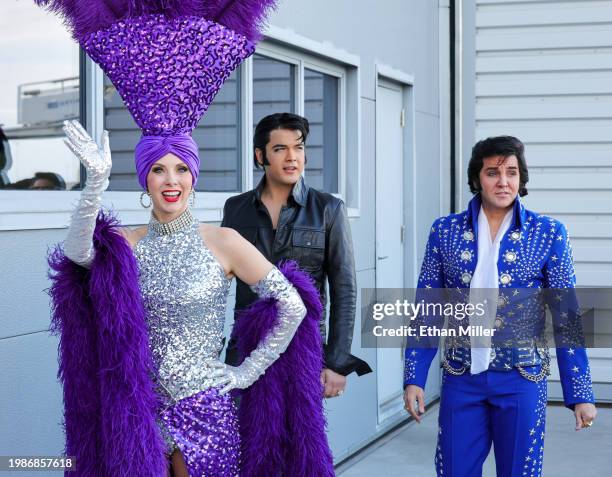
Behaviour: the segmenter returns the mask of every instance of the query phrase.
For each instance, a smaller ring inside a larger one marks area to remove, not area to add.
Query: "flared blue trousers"
[[[437,475],[441,477],[482,477],[482,466],[493,444],[498,477],[537,477],[541,476],[544,445],[547,392],[546,379],[539,382],[533,382],[521,376],[516,368],[508,371],[488,371],[475,375],[469,374],[469,370],[462,375],[453,375],[444,370],[439,417],[438,442],[435,457]],[[539,367],[534,367],[528,372],[536,374]]]

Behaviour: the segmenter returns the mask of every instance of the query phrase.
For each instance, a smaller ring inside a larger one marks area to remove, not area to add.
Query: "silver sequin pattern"
[[[277,302],[277,315],[278,323],[271,333],[266,336],[244,361],[234,372],[235,385],[240,388],[245,388],[254,383],[277,358],[286,350],[300,323],[306,314],[306,309],[298,293],[281,272],[274,266],[264,278],[250,288],[261,298],[274,298]]]
[[[204,361],[218,358],[222,343],[226,305],[230,284],[222,267],[202,241],[197,222],[191,221],[181,229],[169,234],[161,234],[158,227],[150,226],[147,234],[136,246],[134,251],[139,267],[139,280],[144,302],[151,349],[157,374],[155,378],[159,394],[167,399],[167,406],[211,386]]]

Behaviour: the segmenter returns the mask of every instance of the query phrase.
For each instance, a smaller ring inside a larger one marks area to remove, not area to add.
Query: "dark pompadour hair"
[[[528,194],[526,186],[529,179],[528,170],[524,153],[524,145],[520,140],[515,137],[509,136],[496,136],[487,138],[476,143],[472,150],[472,154],[468,167],[468,184],[472,193],[475,194],[481,191],[479,176],[485,158],[498,156],[507,157],[514,155],[517,157],[519,170],[519,190],[518,192],[521,197]]]
[[[269,115],[260,120],[255,129],[253,140],[254,149],[260,149],[263,154],[264,165],[267,165],[266,152],[266,146],[270,139],[270,132],[277,129],[285,129],[297,131],[301,132],[301,138],[305,145],[309,130],[309,123],[307,119],[301,116],[291,113],[284,113],[277,113]],[[253,159],[256,167],[261,167],[257,161],[255,152]]]

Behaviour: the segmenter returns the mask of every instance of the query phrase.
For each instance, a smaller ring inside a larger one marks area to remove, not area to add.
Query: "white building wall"
[[[414,139],[410,146],[414,151],[416,182],[416,213],[410,224],[415,239],[416,261],[420,265],[430,224],[436,216],[449,213],[441,173],[447,173],[448,125],[440,113],[448,104],[448,71],[439,72],[446,62],[439,59],[448,47],[448,36],[443,32],[448,16],[448,1],[392,0],[376,3],[364,0],[304,1],[284,0],[271,19],[271,26],[282,31],[286,41],[294,34],[307,50],[306,38],[319,47],[358,58],[358,88],[355,92],[359,113],[359,122],[347,132],[349,144],[355,143],[359,153],[347,151],[347,177],[360,176],[360,180],[351,183],[348,191],[359,195],[360,209],[350,219],[355,248],[358,288],[374,288],[376,271],[375,240],[375,152],[377,66],[383,65],[414,78]],[[0,264],[2,275],[0,290],[0,358],[3,368],[0,378],[0,455],[58,455],[63,448],[61,389],[55,378],[57,367],[57,339],[48,335],[49,300],[44,291],[49,285],[45,260],[48,246],[64,239],[66,221],[79,192],[13,192],[10,201],[2,199],[4,191],[0,191]],[[360,320],[357,316],[353,352],[370,363],[375,372],[363,377],[349,376],[347,392],[340,398],[326,401],[330,442],[336,461],[346,458],[384,432],[377,424],[377,374],[386,371],[377,367],[375,350],[360,348]],[[137,194],[117,193],[112,201],[122,220],[131,223],[144,223],[146,215],[137,203]],[[223,200],[212,198],[197,215],[203,220],[218,223]],[[88,104],[89,114],[95,114],[95,105]]]

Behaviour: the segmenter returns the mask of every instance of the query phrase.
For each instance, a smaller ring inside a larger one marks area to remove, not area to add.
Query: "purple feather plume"
[[[118,225],[114,218],[101,213],[98,219],[94,239],[96,255],[90,271],[71,263],[58,246],[49,256],[52,306],[52,318],[51,331],[60,335],[58,375],[63,385],[65,413],[66,455],[75,456],[77,464],[76,475],[88,476],[97,475],[158,477],[165,475],[167,464],[164,454],[164,444],[155,421],[157,400],[149,374],[152,368],[152,360],[149,348],[144,310],[138,285],[137,264],[129,245],[115,230]]]
[[[58,377],[63,385],[64,410],[65,455],[77,457],[79,465],[78,472],[82,475],[96,475],[101,446],[100,397],[100,383],[91,377],[96,375],[98,365],[97,344],[97,334],[91,318],[93,314],[88,296],[86,269],[77,266],[64,255],[58,246],[49,257],[49,264],[53,274],[49,276],[53,283],[49,291],[52,301],[52,319],[50,331],[59,336],[59,366]],[[84,349],[88,351],[81,354]]]
[[[261,37],[261,33],[265,27],[265,21],[271,10],[275,8],[277,0],[216,0],[200,2],[204,4],[203,17],[214,21],[244,35],[248,39],[252,41],[258,41]]]
[[[244,392],[239,410],[242,445],[241,477],[275,477],[289,474],[293,477],[334,477],[333,462],[325,431],[326,424],[323,410],[320,374],[323,367],[322,347],[319,325],[322,309],[319,294],[310,276],[299,269],[295,261],[280,263],[279,268],[300,294],[307,310],[307,314],[287,349],[259,380]],[[243,358],[250,353],[265,336],[276,326],[279,319],[274,299],[259,300],[243,312],[237,321],[233,333],[238,339],[239,352]]]
[[[262,30],[265,26],[265,19],[271,9],[275,7],[277,0],[92,0],[85,2],[81,0],[33,0],[37,4],[62,17],[64,22],[75,38],[79,41],[89,34],[108,27],[118,21],[126,18],[150,14],[163,14],[170,19],[185,16],[194,16],[217,22],[243,35],[252,42],[260,39]]]

